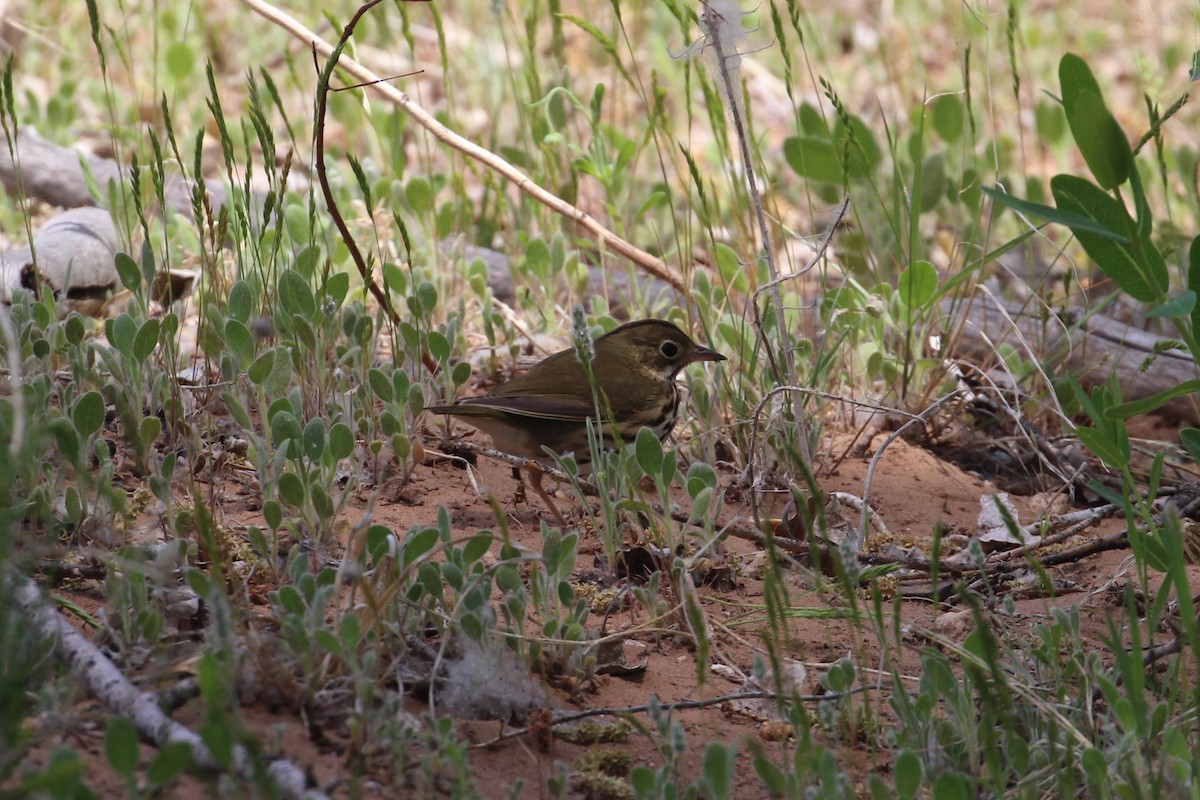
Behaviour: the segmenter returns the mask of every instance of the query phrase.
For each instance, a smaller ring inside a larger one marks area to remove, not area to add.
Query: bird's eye
[[[674,359],[680,354],[680,348],[676,343],[670,340],[666,340],[661,343],[659,349],[663,356],[669,359]]]

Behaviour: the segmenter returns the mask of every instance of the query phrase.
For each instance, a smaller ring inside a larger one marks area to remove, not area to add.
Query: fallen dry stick
[[[160,707],[155,694],[138,690],[128,678],[87,639],[46,602],[34,581],[7,569],[4,577],[21,612],[43,639],[53,642],[58,656],[73,674],[110,710],[131,720],[144,739],[157,746],[173,742],[182,742],[190,747],[193,763],[202,769],[218,771],[222,769],[199,735],[167,716]],[[267,772],[274,779],[282,797],[324,800],[327,796],[322,792],[308,788],[304,771],[284,758],[270,761]],[[255,770],[244,747],[235,746],[234,763],[242,776],[253,781]]]

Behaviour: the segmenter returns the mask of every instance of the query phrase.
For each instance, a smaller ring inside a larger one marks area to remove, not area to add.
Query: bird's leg
[[[514,466],[512,469],[512,478],[518,482],[518,486],[513,498],[513,504],[515,505],[527,502],[525,481],[522,473],[519,467]]]
[[[568,526],[565,518],[543,488],[542,483],[544,472],[537,463],[530,461],[526,465],[530,472],[532,487],[537,495],[543,500],[555,516],[564,533]]]

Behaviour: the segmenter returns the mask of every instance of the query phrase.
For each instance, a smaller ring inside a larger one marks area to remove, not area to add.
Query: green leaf
[[[438,541],[438,531],[434,528],[426,528],[412,535],[406,539],[402,547],[402,565],[406,569],[431,550]]]
[[[318,417],[309,421],[303,431],[301,439],[303,451],[311,462],[320,462],[325,450],[326,434],[324,420]]]
[[[139,741],[136,729],[132,722],[127,718],[122,716],[118,716],[111,719],[107,727],[104,742],[105,751],[108,762],[116,772],[127,778],[132,776],[138,765],[138,749]]]
[[[115,257],[115,268],[122,283],[126,289],[136,292],[141,288],[141,271],[137,263],[128,253],[118,252]]]
[[[852,178],[864,178],[872,175],[882,159],[882,152],[871,129],[861,118],[851,115],[846,122],[839,120],[833,130],[833,140],[839,164],[844,153],[848,154],[847,174]]]
[[[289,441],[300,442],[303,432],[298,420],[290,411],[280,411],[271,416],[269,423],[272,436],[272,441],[275,447],[279,448]]]
[[[50,421],[49,428],[61,453],[69,462],[74,464],[78,463],[80,452],[80,439],[77,429],[70,419],[63,417],[58,417]]]
[[[133,350],[134,358],[140,363],[144,363],[148,357],[152,354],[158,343],[160,327],[159,319],[152,318],[147,320],[140,326],[133,343]]]
[[[246,325],[235,319],[227,319],[225,327],[225,340],[229,350],[233,355],[239,368],[244,370],[254,357],[254,339]]]
[[[438,300],[438,295],[436,287],[431,282],[425,281],[418,285],[416,291],[416,296],[419,303],[420,307],[425,314],[430,314],[437,308]]]
[[[448,362],[451,351],[451,345],[446,336],[439,331],[430,331],[427,337],[427,342],[430,354],[437,363],[444,365]]]
[[[1124,244],[1129,243],[1129,237],[1101,225],[1088,217],[1062,209],[1027,201],[989,187],[981,187],[983,192],[992,200],[1028,216],[1037,216],[1069,227],[1073,232],[1086,231],[1100,237]]]
[[[1161,254],[1149,240],[1136,237],[1134,223],[1124,206],[1117,200],[1086,180],[1070,175],[1058,175],[1051,180],[1051,189],[1059,208],[1092,219],[1095,224],[1129,238],[1127,244],[1115,242],[1110,238],[1098,236],[1089,230],[1072,228],[1087,253],[1096,263],[1124,291],[1140,302],[1155,303],[1164,301],[1168,285],[1167,267]]]
[[[480,560],[485,553],[489,550],[494,537],[490,531],[485,531],[477,535],[467,542],[463,549],[463,558],[465,563],[470,564],[474,563]]]
[[[746,267],[741,262],[736,252],[726,244],[718,242],[715,246],[715,258],[718,269],[724,283],[727,287],[740,292],[748,291],[749,281]]]
[[[320,482],[314,482],[310,488],[310,492],[313,507],[322,520],[328,520],[332,519],[336,510],[332,499],[329,493]]]
[[[194,48],[188,42],[180,40],[174,42],[168,46],[166,56],[167,70],[172,79],[180,81],[190,77],[195,69],[196,55]]]
[[[230,291],[226,309],[229,316],[243,323],[248,321],[254,306],[254,296],[250,286],[245,280],[239,280],[233,286]]]
[[[950,144],[956,143],[961,138],[964,127],[964,106],[959,96],[955,94],[944,94],[932,100],[932,120],[934,129],[943,140]]]
[[[434,191],[429,181],[424,176],[415,176],[408,181],[405,190],[405,196],[408,203],[417,214],[426,214],[432,209],[434,201]]]
[[[1112,785],[1108,773],[1109,761],[1103,752],[1095,747],[1088,747],[1083,749],[1080,760],[1086,780],[1092,796],[1105,796],[1112,791]]]
[[[278,483],[278,494],[281,501],[295,508],[303,508],[306,496],[306,490],[303,482],[299,476],[291,472],[285,472],[280,475]]]
[[[545,278],[549,276],[552,264],[550,248],[546,241],[538,236],[528,241],[525,248],[524,259],[527,268],[535,277]]]
[[[191,746],[184,742],[170,742],[163,745],[158,753],[150,763],[147,769],[147,776],[152,785],[163,786],[192,767]]]
[[[281,307],[289,314],[311,319],[316,310],[315,299],[307,280],[298,272],[293,269],[287,269],[281,273],[278,284],[278,290]]]
[[[709,790],[709,796],[717,798],[726,798],[731,797],[734,770],[735,745],[726,745],[720,742],[711,742],[705,749],[702,768],[705,782]]]
[[[278,396],[287,391],[293,371],[291,357],[287,349],[281,346],[276,348],[276,356],[271,364],[271,370],[265,382],[264,387],[269,396]]]
[[[843,184],[845,180],[838,151],[831,139],[809,135],[789,137],[783,141],[783,151],[785,160],[798,176],[811,180],[831,184]]]
[[[278,530],[282,523],[283,519],[283,511],[279,503],[274,500],[266,500],[263,504],[263,514],[265,522],[272,531]]]
[[[328,437],[331,456],[336,460],[348,458],[353,453],[355,441],[354,432],[344,423],[338,422],[330,427]]]
[[[898,291],[901,299],[909,309],[923,308],[934,296],[937,290],[938,276],[936,268],[928,261],[918,260],[910,264],[902,273],[899,278]]]
[[[1144,316],[1163,318],[1185,318],[1192,314],[1196,305],[1196,292],[1188,289],[1159,305],[1146,311]]]
[[[975,795],[970,779],[963,774],[947,770],[941,773],[934,782],[932,796],[933,800],[971,800]]]
[[[643,427],[638,432],[635,444],[635,452],[638,464],[647,476],[658,477],[662,469],[664,457],[661,443],[655,434],[649,428]]]
[[[1179,435],[1181,443],[1196,464],[1200,464],[1200,429],[1192,427],[1187,427],[1180,430]]]
[[[1043,98],[1035,108],[1035,119],[1036,129],[1040,138],[1049,143],[1056,143],[1063,137],[1067,128],[1065,112],[1058,102]]]
[[[939,152],[930,155],[922,162],[921,185],[919,208],[922,213],[932,211],[945,193],[947,182],[946,178],[945,155]]]
[[[128,313],[122,313],[112,320],[106,322],[106,335],[113,348],[126,357],[132,357],[134,346],[134,341],[139,327]]]
[[[325,294],[333,300],[336,306],[340,308],[348,293],[349,287],[349,274],[344,272],[338,272],[329,276],[325,285]]]
[[[162,422],[157,416],[146,416],[142,418],[139,427],[139,434],[144,447],[148,447],[156,441],[161,433],[162,429]]]
[[[1068,114],[1068,121],[1077,145],[1089,168],[1102,188],[1111,190],[1128,180],[1133,163],[1132,150],[1124,133],[1115,119],[1105,106],[1102,97],[1089,91],[1082,91],[1079,96],[1074,110]]]
[[[275,355],[275,350],[271,349],[266,351],[262,354],[252,363],[247,371],[247,378],[256,386],[262,386],[271,373],[274,365]]]
[[[368,382],[372,390],[376,397],[384,402],[388,402],[392,401],[394,396],[391,382],[383,371],[377,368],[371,368],[368,373]]]
[[[900,752],[894,760],[893,769],[895,780],[895,786],[898,797],[904,800],[915,797],[923,781],[921,760],[910,750],[905,749]]]
[[[1102,188],[1111,189],[1127,181],[1132,166],[1132,152],[1125,134],[1105,106],[1101,90],[1086,62],[1080,56],[1068,53],[1060,59],[1059,74],[1064,112],[1073,136],[1089,168]]]
[[[1193,379],[1139,400],[1122,403],[1109,406],[1103,410],[1104,418],[1111,420],[1121,420],[1151,412],[1178,396],[1200,392],[1200,380]]]
[[[105,416],[105,402],[100,392],[93,390],[80,396],[76,401],[72,410],[72,421],[81,438],[87,438],[98,432],[103,424]]]
[[[1098,96],[1102,95],[1099,85],[1096,81],[1090,69],[1082,58],[1072,53],[1067,53],[1060,59],[1059,70],[1059,75],[1063,106],[1069,118],[1080,94],[1084,92],[1091,92]]]

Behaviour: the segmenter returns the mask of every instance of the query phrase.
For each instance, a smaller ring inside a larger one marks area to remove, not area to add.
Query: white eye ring
[[[660,345],[659,349],[661,354],[668,359],[674,359],[680,354],[680,348],[676,343],[670,340],[665,340]]]

